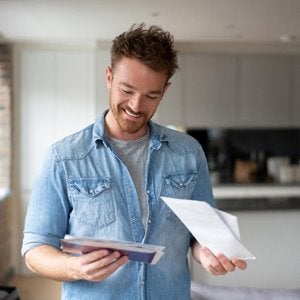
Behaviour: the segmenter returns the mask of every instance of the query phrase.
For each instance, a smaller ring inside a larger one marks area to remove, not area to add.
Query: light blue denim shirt
[[[105,280],[101,282],[77,281],[63,283],[62,299],[88,300],[101,299],[124,299],[128,300],[145,299],[176,299],[181,300],[190,299],[190,274],[188,265],[187,254],[193,238],[187,229],[161,199],[163,196],[206,201],[215,207],[205,156],[198,142],[188,135],[160,126],[150,121],[150,141],[145,178],[149,209],[148,221],[145,230],[142,223],[138,200],[134,184],[126,167],[111,148],[104,134],[104,113],[96,123],[58,142],[52,146],[35,182],[26,218],[22,251],[23,256],[29,249],[46,243],[60,249],[60,240],[65,234],[148,243],[167,247],[164,255],[157,264],[151,265],[130,261]]]

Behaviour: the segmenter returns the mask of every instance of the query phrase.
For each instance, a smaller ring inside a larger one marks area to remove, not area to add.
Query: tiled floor
[[[32,276],[16,276],[10,283],[11,286],[15,286],[18,290],[21,300],[60,300],[60,283],[46,279],[38,277]]]

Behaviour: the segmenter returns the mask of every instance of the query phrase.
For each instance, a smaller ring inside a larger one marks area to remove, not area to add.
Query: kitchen
[[[300,243],[298,230],[300,223],[299,207],[300,199],[299,167],[300,151],[300,33],[296,31],[284,32],[285,27],[276,27],[271,17],[272,25],[277,28],[277,39],[255,39],[253,32],[246,41],[237,35],[239,30],[227,14],[223,40],[217,39],[217,32],[209,38],[202,33],[203,41],[192,42],[188,32],[177,43],[181,70],[176,74],[155,118],[160,123],[186,131],[200,141],[207,155],[215,197],[220,208],[238,216],[243,243],[256,255],[257,259],[250,263],[247,272],[236,272],[224,277],[213,277],[203,272],[200,267],[192,263],[193,280],[209,284],[266,288],[300,288],[300,262],[299,257]],[[22,30],[7,40],[13,49],[14,80],[13,119],[13,150],[12,192],[10,198],[13,208],[12,245],[11,258],[13,268],[17,274],[29,274],[19,254],[25,212],[29,200],[33,178],[46,150],[51,143],[93,122],[96,116],[107,107],[107,93],[104,81],[104,69],[109,63],[109,40],[114,34],[107,29],[105,38],[76,41],[66,39],[50,30],[49,36],[43,38],[44,33],[36,36],[24,35],[20,37]],[[299,4],[289,0],[281,8],[282,15],[299,16]],[[155,15],[155,8],[150,6],[147,11],[153,12],[147,21],[164,25],[162,18],[164,10]],[[9,22],[1,21],[0,30],[5,37],[9,31]],[[249,20],[261,20],[262,15],[255,10]],[[42,16],[44,12],[32,0],[32,7]],[[201,1],[207,14],[212,14],[213,9],[206,11],[208,1]],[[130,19],[119,30],[127,28],[134,18]],[[22,8],[31,17],[30,8]],[[262,1],[262,11],[268,1]],[[19,15],[20,24],[26,25]],[[80,16],[79,9],[73,13]],[[232,5],[237,1],[227,1]],[[202,23],[197,29],[205,27]]]

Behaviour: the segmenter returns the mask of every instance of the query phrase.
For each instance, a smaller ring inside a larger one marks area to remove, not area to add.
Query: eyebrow
[[[121,85],[122,85],[128,88],[135,90],[134,86],[131,85],[125,82],[121,81],[120,84]],[[152,90],[154,91],[149,91],[145,94],[154,94],[161,95],[162,93],[162,91],[160,90]]]

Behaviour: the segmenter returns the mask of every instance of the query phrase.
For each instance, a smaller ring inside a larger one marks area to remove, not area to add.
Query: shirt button
[[[144,286],[145,282],[143,281],[141,281],[141,285]]]
[[[151,219],[149,219],[148,222],[149,225],[151,223]]]
[[[148,194],[151,192],[148,190],[145,192]]]

